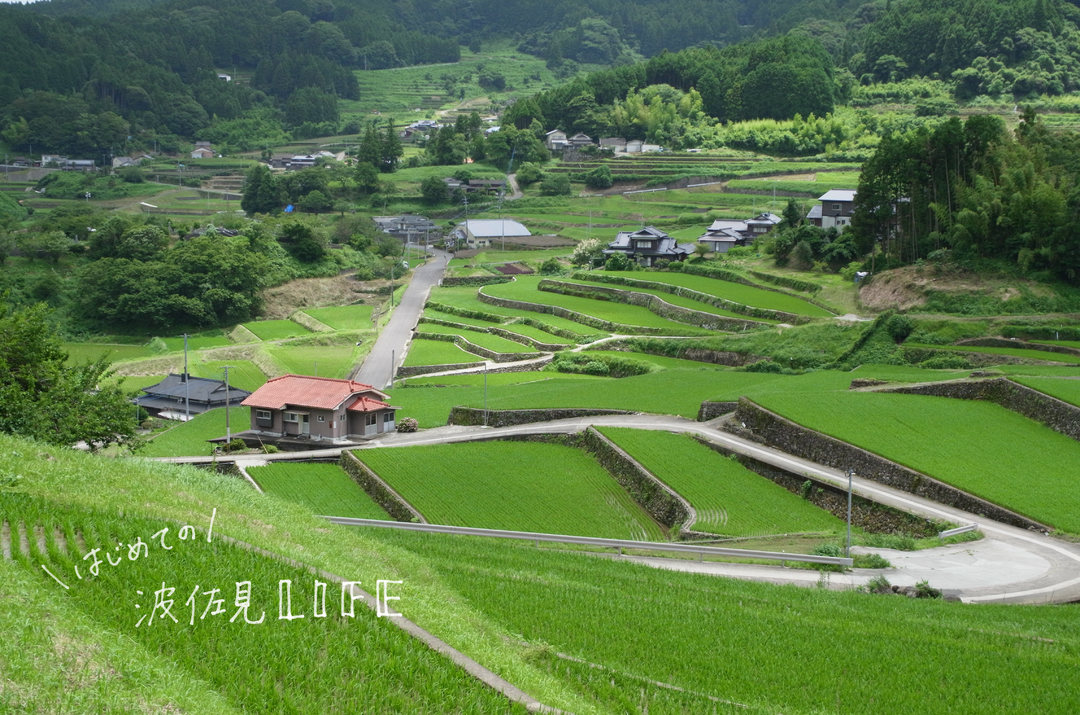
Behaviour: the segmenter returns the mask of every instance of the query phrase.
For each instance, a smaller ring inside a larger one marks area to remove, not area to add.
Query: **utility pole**
[[[231,401],[229,393],[228,369],[233,366],[223,366],[225,377],[226,399],[226,425],[227,437],[226,446],[230,445],[232,440],[231,437],[230,414],[229,413]]]
[[[845,556],[850,559],[851,537],[852,496],[852,488],[853,470],[849,468],[847,472],[848,478],[848,494],[847,517],[847,536]]]
[[[189,379],[190,377],[188,371],[188,334],[183,334],[184,342],[184,372],[183,379],[185,386],[185,423],[190,420],[189,393]]]

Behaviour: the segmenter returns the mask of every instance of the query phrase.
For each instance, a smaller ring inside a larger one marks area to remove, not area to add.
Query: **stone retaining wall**
[[[739,283],[759,289],[796,297],[822,308],[832,313],[835,309],[815,299],[801,295],[797,295],[778,287],[762,285],[754,282],[735,272],[710,266],[704,266],[691,263],[682,262],[682,272],[695,275],[699,275],[716,279]],[[749,271],[753,276],[755,271]]]
[[[567,408],[554,408],[552,409],[503,410],[488,410],[488,425],[494,427],[502,427],[564,419],[603,415],[619,415],[636,414],[630,411],[609,409]],[[456,406],[451,409],[447,424],[454,425],[475,426],[484,424],[484,409]]]
[[[535,349],[547,352],[556,352],[567,349],[568,345],[541,342],[533,338],[501,328],[477,326],[440,319],[427,317],[421,317],[418,322],[444,326],[462,330],[493,334],[518,343],[530,346]]]
[[[686,297],[710,305],[754,318],[775,320],[795,324],[808,322],[810,318],[792,313],[754,307],[721,298],[713,295],[671,284],[618,276],[593,274],[584,272],[575,272],[570,277],[575,280],[601,282],[649,289]],[[641,302],[632,303],[657,311],[640,298]],[[760,324],[745,320],[754,327],[762,327]],[[628,300],[621,300],[618,302],[632,302]],[[662,300],[665,305],[671,305]],[[644,295],[635,293],[635,296]]]
[[[745,329],[749,325],[755,327],[764,327],[764,324],[748,320],[727,317],[674,305],[654,295],[632,291],[596,286],[587,286],[548,279],[543,279],[538,285],[538,290],[573,296],[611,301],[643,307],[664,319],[713,330],[737,331]]]
[[[738,405],[738,402],[718,402],[702,401],[696,420],[700,422],[706,422],[721,416],[735,411]]]
[[[339,463],[346,473],[381,507],[396,521],[427,523],[423,516],[409,504],[388,485],[349,451],[342,451]]]
[[[997,347],[1019,349],[1026,349],[1077,356],[1080,355],[1080,350],[1067,346],[1049,345],[995,337],[985,337],[962,340],[953,344],[957,347],[967,346],[980,347]]]
[[[798,291],[815,293],[821,290],[821,285],[787,276],[771,274],[753,270],[746,271],[752,276],[760,280]]]
[[[757,355],[715,350],[707,348],[695,347],[678,348],[674,351],[668,350],[666,343],[693,345],[689,340],[666,340],[659,338],[644,337],[614,340],[602,343],[595,349],[620,351],[632,353],[641,353],[733,367],[738,367],[757,362],[766,358]]]
[[[478,368],[483,367],[484,362],[474,362],[472,363],[465,363],[441,365],[419,366],[407,366],[399,367],[396,373],[396,377],[400,378],[413,377],[427,374],[461,369]]]
[[[911,386],[900,386],[882,389],[883,392],[937,396],[961,399],[989,401],[1043,424],[1050,428],[1080,442],[1080,407],[1068,403],[1005,378],[970,380]]]
[[[425,308],[430,308],[437,311],[453,315],[497,323],[501,323],[506,320],[506,316],[474,310],[465,309],[429,300],[425,304]]]
[[[1040,531],[1050,531],[1047,526],[867,451],[799,425],[765,409],[744,397],[739,400],[734,420],[724,425],[724,429],[737,435],[823,465],[842,470],[853,469],[861,477],[981,516],[1022,528]],[[745,424],[746,428],[739,428],[739,423]]]
[[[684,499],[636,462],[624,451],[590,426],[581,435],[581,446],[596,458],[599,462],[646,512],[659,523],[671,528],[686,521],[691,513],[690,506]]]
[[[780,468],[745,455],[739,454],[695,435],[694,440],[727,457],[733,456],[744,467],[794,493],[804,497],[808,501],[846,522],[847,517],[847,491],[828,482]],[[918,537],[934,536],[945,526],[945,522],[935,522],[853,495],[852,502],[852,524],[873,533],[903,534]],[[812,483],[808,493],[802,492],[806,481]]]

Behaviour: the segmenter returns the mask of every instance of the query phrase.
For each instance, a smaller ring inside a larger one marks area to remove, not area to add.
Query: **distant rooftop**
[[[852,202],[856,194],[855,190],[849,190],[833,189],[818,198],[819,201],[827,201]]]

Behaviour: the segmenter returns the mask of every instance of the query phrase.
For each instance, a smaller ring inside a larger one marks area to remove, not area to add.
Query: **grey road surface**
[[[392,378],[391,362],[396,367],[402,363],[412,332],[422,313],[424,304],[432,287],[436,286],[442,278],[450,256],[445,252],[433,250],[433,257],[415,271],[411,282],[402,296],[401,304],[395,308],[390,320],[380,334],[372,350],[362,365],[349,376],[356,381],[384,390],[390,383]]]

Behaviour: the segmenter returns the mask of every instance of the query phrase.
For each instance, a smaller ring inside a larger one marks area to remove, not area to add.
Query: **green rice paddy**
[[[266,351],[276,359],[289,373],[337,378],[345,378],[357,364],[360,350],[355,345],[335,346],[295,346],[287,345],[266,347]]]
[[[304,312],[319,321],[336,330],[366,330],[372,328],[372,305],[350,305],[337,307],[306,309]]]
[[[310,334],[310,331],[297,323],[289,320],[267,320],[246,323],[242,325],[262,340],[269,341],[278,340]]]
[[[214,447],[207,440],[226,436],[226,417],[224,408],[217,408],[197,416],[187,422],[183,422],[149,440],[136,455],[145,457],[209,456],[212,452]],[[251,425],[249,407],[233,407],[229,409],[230,426],[233,434],[249,429]]]
[[[463,350],[453,343],[448,341],[415,339],[410,344],[404,366],[422,366],[482,362],[483,358]]]
[[[353,452],[432,523],[485,528],[641,540],[662,540],[664,532],[594,459],[578,449],[558,445],[522,442],[482,442],[364,450]]]
[[[664,319],[643,307],[565,295],[537,290],[537,285],[542,278],[538,276],[518,276],[514,282],[510,283],[485,286],[482,290],[488,295],[512,300],[530,302],[542,306],[556,306],[622,325],[656,328],[660,328],[675,334],[692,335],[709,333],[700,328]],[[542,314],[542,309],[532,315]]]
[[[535,349],[530,346],[495,335],[483,332],[458,329],[434,324],[424,324],[419,325],[419,333],[450,335],[460,336],[475,345],[500,353],[518,353],[535,352]]]
[[[390,520],[389,515],[364,492],[338,464],[305,462],[279,461],[265,466],[248,468],[248,473],[266,492],[310,507],[314,513],[319,515],[371,519]]]
[[[1080,487],[1075,467],[1080,459],[1080,443],[1020,415],[988,402],[898,394],[836,392],[815,394],[762,394],[754,398],[763,406],[801,424],[863,448],[1054,527],[1080,534]]]
[[[756,536],[786,533],[833,531],[843,526],[837,518],[807,501],[685,435],[654,431],[603,427],[599,431],[617,444],[654,475],[689,501],[697,512],[697,519],[690,529],[731,536]]]
[[[833,313],[790,294],[755,287],[743,284],[686,273],[672,272],[620,272],[596,271],[600,275],[607,275],[639,280],[652,281],[686,288],[744,305],[792,313],[812,317],[833,317]]]

